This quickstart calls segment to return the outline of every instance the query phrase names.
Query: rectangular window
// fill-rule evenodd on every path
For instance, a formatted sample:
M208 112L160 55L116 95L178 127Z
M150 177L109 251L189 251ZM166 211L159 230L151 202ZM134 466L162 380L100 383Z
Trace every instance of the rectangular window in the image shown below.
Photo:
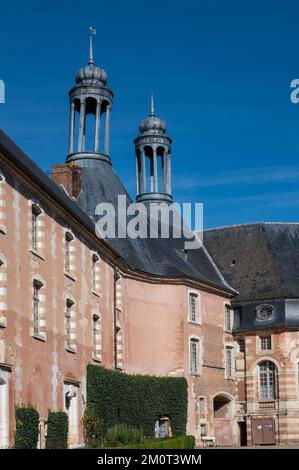
M66 340L66 344L67 348L71 348L71 311L73 303L73 302L69 300L68 299L66 303L65 322Z
M95 314L93 316L93 330L92 328L93 336L93 357L96 358L97 358L98 354L97 346L98 342L97 338L98 332L98 324L99 316Z
M71 244L72 239L73 241L73 237L70 233L66 233L65 238L65 271L66 273L70 273L70 256L71 248L70 250Z
M206 425L203 423L201 423L200 426L200 432L201 436L205 436L205 431Z
M190 341L190 373L193 374L198 374L200 371L200 343L198 339L192 338Z
M239 351L239 353L244 353L245 351L245 340L242 338L238 338L237 340Z
M229 332L231 332L233 327L233 311L230 305L225 305L225 320L224 322L225 326L225 330Z
M198 323L199 321L199 297L198 295L194 293L190 293L189 296L189 321L193 322L194 323Z
M272 349L272 345L271 336L269 335L267 336L260 336L260 349L263 351L271 350Z
M99 259L97 255L93 255L92 258L92 289L95 293L98 289L97 276L97 266Z
M32 248L33 250L37 250L37 219L38 215L34 209L33 207L32 209Z
M200 414L204 414L206 411L206 401L205 397L199 397L199 410Z
M35 281L34 280L33 287L33 334L38 335L39 333L39 290L41 286L40 284Z
M229 379L233 379L234 373L234 360L233 347L226 347L225 350L225 364L226 378Z

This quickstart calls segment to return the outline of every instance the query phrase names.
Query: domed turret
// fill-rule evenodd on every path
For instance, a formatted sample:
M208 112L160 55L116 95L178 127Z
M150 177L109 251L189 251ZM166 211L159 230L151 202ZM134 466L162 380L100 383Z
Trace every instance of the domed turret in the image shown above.
M76 75L75 80L77 84L83 83L94 84L99 84L106 85L107 79L107 74L105 70L99 67L96 67L94 64L90 63L88 65L82 68L80 68Z
M69 149L67 161L75 161L79 164L83 164L83 160L89 159L106 161L110 163L109 149L110 137L110 119L112 104L113 93L107 86L107 74L104 69L95 65L93 55L93 45L92 38L96 33L96 29L90 28L90 36L89 57L88 64L84 67L80 68L75 77L76 85L69 91L70 101L70 117L69 140ZM90 128L91 121L87 122L86 115L95 115L94 128ZM75 117L76 111L79 115L79 124L77 132L75 126ZM100 127L105 127L104 139L100 138ZM86 139L86 135L88 131L91 138Z
M171 187L171 159L170 152L172 140L166 134L166 123L155 115L153 94L151 95L150 114L146 119L142 120L139 126L140 135L134 140L136 155L136 174L137 194L136 199L138 202L145 201L158 201L172 202ZM145 165L147 160L150 165ZM161 171L158 170L160 166Z
M150 113L149 117L141 121L140 125L139 126L139 130L140 134L152 134L150 133L159 134L165 134L166 130L166 123L158 117L155 116L154 107L153 95L151 95L151 106Z

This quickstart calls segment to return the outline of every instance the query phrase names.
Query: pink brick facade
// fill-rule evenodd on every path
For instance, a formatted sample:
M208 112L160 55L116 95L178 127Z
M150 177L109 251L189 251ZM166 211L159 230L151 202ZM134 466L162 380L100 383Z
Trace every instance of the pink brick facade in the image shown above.
M85 401L86 364L94 362L109 368L117 367L128 373L144 373L154 375L186 376L189 387L188 432L199 438L201 431L213 435L221 420L229 418L228 443L237 442L234 416L234 380L225 378L224 345L232 343L232 334L224 331L224 305L230 301L229 295L187 280L160 279L128 270L109 248L84 227L13 165L3 152L1 156L1 203L0 264L0 369L2 410L1 415L1 447L12 446L15 427L14 407L20 404L36 406L42 422L47 419L48 410L66 410L69 414L69 446L83 444L82 419ZM199 340L200 365L196 374L190 374L190 338ZM228 415L216 419L214 428L214 396L226 396L230 404ZM195 292L199 299L199 318L196 324L188 321L188 300L190 292ZM34 320L34 298L38 303L38 321ZM37 218L33 221L32 206L39 208ZM200 410L199 397L206 401ZM68 249L68 267L65 260ZM37 225L34 234L32 224ZM33 237L36 243L33 250ZM93 265L96 256L96 269Z

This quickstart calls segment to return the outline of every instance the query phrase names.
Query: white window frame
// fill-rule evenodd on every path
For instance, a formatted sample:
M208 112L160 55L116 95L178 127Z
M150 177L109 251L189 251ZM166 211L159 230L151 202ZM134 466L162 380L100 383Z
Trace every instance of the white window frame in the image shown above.
M72 329L72 310L74 306L75 303L72 299L68 298L66 299L65 310L65 325L66 349L68 350L72 350L72 335L71 337Z
M227 303L224 303L224 331L227 332L232 333L234 321L234 311L231 305ZM227 319L228 313L229 311L229 319Z
M207 410L206 396L199 396L198 399L198 406L199 414L201 415L205 415ZM201 409L202 407L203 404L203 409Z
M193 336L189 337L189 371L190 375L201 375L202 371L202 339L197 336ZM198 345L197 346L196 353L196 359L195 364L196 362L196 367L197 368L193 369L192 364L192 358L191 356L193 352L192 350L192 346L190 346L194 344Z
M194 324L201 324L201 295L197 291L189 290L188 293L188 322ZM196 297L195 304L195 310L196 308L195 315L196 316L195 320L192 319L191 304L190 299Z
M225 358L224 356L225 364L225 378L228 380L234 380L235 378L235 352L234 345L230 344L225 344L224 350ZM231 372L229 375L228 364L228 351L231 351L231 362L230 366Z
M258 370L258 392L259 398L258 398L260 402L271 401L275 401L277 398L277 387L278 373L278 369L276 365L273 361L270 360L265 358L266 359L261 361L257 364ZM266 374L267 388L267 396L262 396L261 375L261 373ZM270 378L270 372L274 374L274 382L273 393L270 397L270 386L269 382ZM261 372L261 367L265 362L269 367L269 364L272 364L274 370L269 372L269 370L267 371Z
M271 334L261 334L263 335L259 335L259 350L262 352L267 352L272 351L273 345L272 338ZM267 347L267 343L270 342L270 347L271 348ZM263 342L265 343L264 346L266 347L263 347Z

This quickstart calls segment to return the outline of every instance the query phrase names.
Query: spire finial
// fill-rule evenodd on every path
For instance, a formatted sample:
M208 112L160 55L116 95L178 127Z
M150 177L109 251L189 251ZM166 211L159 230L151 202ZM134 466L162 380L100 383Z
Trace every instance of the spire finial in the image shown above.
M154 105L154 97L153 92L151 92L150 99L150 116L155 116Z
M89 60L88 64L94 64L93 51L93 44L92 37L96 35L96 29L92 27L90 27L89 30L90 41L89 48Z

